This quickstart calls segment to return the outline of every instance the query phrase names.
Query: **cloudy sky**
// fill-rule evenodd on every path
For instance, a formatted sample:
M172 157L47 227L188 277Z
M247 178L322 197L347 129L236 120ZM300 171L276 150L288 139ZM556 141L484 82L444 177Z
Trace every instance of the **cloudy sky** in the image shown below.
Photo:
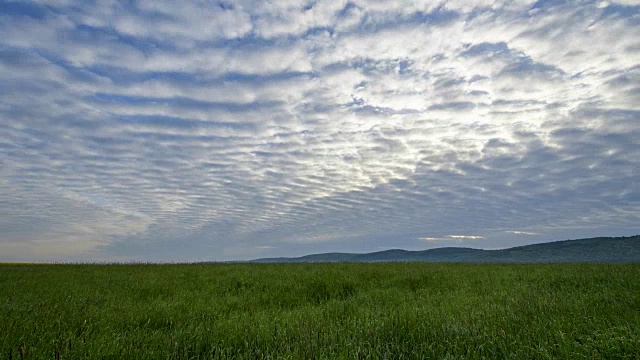
M0 1L0 261L176 261L231 260L337 251L366 252L392 248L423 249L446 246L501 248L537 242L606 235L613 236L640 234L640 2L636 0L596 1L515 0L343 1L202 1L175 5L158 1Z

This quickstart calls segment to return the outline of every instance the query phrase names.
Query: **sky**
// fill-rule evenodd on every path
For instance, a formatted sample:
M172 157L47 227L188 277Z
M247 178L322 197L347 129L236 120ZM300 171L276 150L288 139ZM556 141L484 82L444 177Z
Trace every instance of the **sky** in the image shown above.
M362 0L296 1L200 1L194 2L41 0L18 2L1 0L0 13L0 261L55 262L165 262L237 260L327 252L366 252L397 248L415 250L452 246L494 249L548 241L600 236L626 236L640 234L640 1L467 0L395 1Z

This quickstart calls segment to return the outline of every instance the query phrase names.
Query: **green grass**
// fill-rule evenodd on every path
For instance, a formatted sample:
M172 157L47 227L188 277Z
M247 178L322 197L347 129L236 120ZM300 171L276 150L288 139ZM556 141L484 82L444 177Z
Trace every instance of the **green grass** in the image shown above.
M350 358L521 359L640 358L640 265L569 264L565 265L528 265L376 263L372 264L230 264L194 265L0 265L0 359L72 358Z

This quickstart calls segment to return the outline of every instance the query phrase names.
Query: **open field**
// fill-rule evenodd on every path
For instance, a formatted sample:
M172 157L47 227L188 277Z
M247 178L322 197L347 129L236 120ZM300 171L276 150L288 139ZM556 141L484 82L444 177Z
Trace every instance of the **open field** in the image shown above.
M640 358L640 264L575 264L535 265L392 263L338 264L216 264L168 265L0 265L0 359L81 358L434 358L442 359L511 358L523 359Z

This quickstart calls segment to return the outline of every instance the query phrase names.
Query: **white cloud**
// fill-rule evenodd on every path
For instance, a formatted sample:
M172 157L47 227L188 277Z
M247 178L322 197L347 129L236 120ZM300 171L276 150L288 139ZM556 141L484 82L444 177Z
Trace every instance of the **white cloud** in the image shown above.
M410 246L416 239L492 246L495 237L541 233L550 236L562 229L630 229L638 223L637 169L639 44L633 36L635 9L597 9L598 2L552 3L534 8L532 2L353 2L350 6L343 2L199 3L172 6L154 2L97 4L33 3L44 16L37 18L23 12L0 15L0 82L13 90L0 98L3 197L4 227L14 229L0 240L1 253L26 260L30 253L57 258L165 259L174 255L186 260L207 254L216 259L251 257L259 253L357 246L364 250L379 246ZM449 234L455 234L423 238L420 234Z
M535 235L539 235L539 233L527 231L509 231L507 232L516 235L531 235L531 236Z

